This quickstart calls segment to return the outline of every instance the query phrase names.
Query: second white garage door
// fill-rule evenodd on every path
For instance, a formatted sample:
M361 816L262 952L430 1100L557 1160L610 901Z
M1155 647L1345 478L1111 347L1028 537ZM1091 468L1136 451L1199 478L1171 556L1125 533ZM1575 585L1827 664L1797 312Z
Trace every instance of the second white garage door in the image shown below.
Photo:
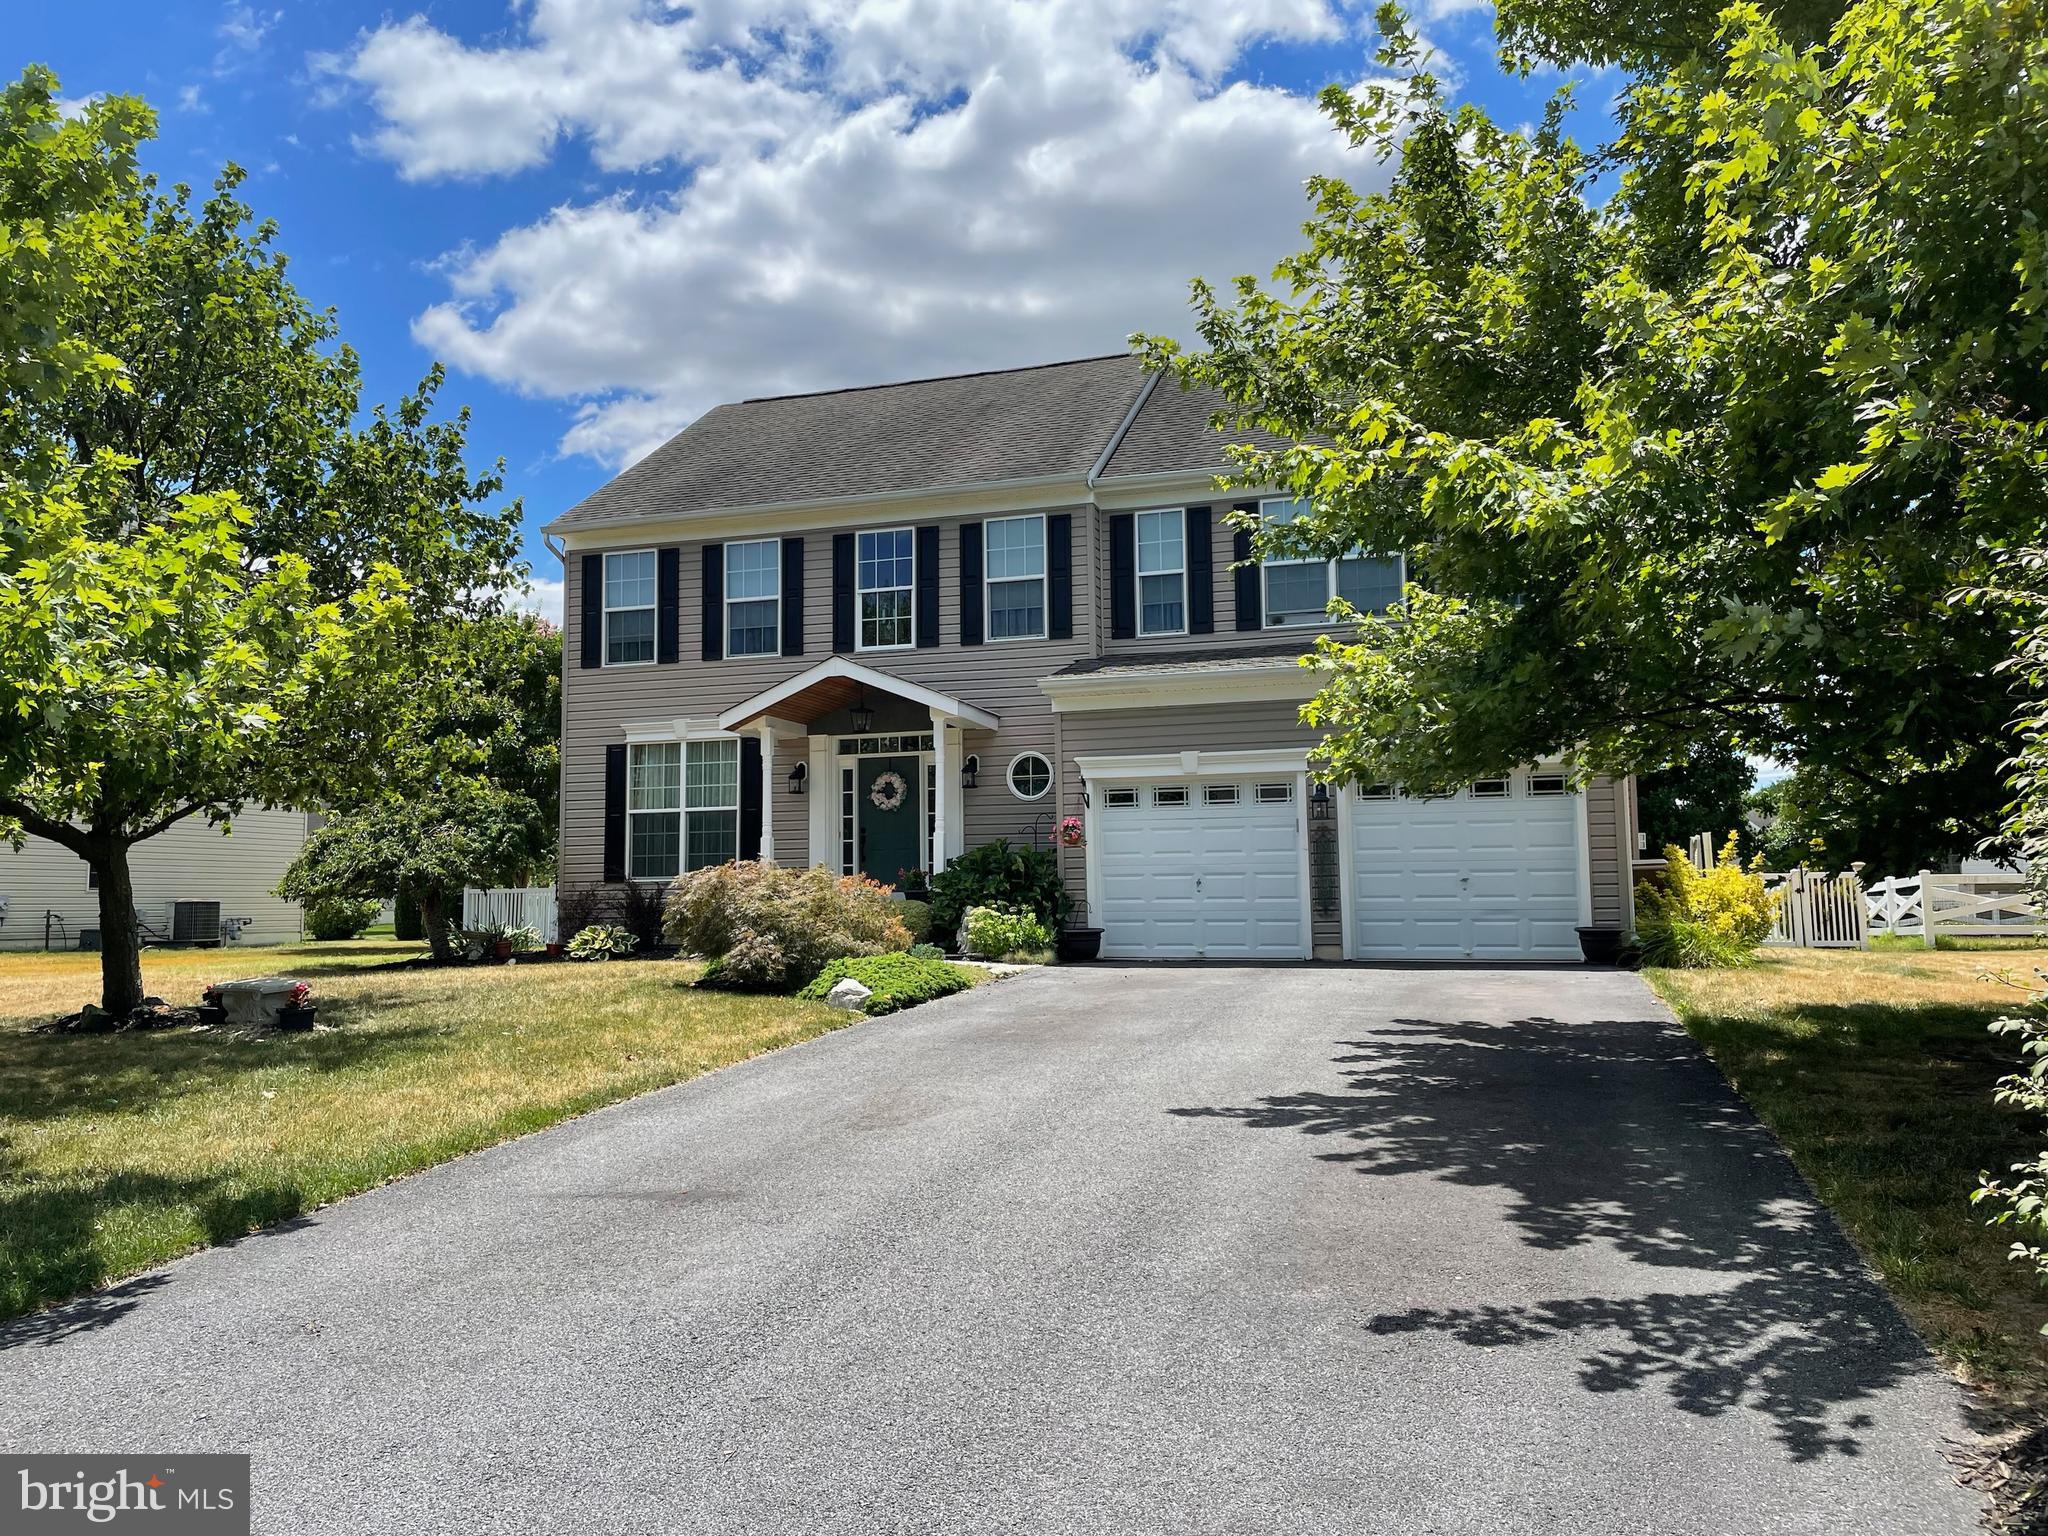
M1394 790L1351 792L1352 955L1359 959L1578 960L1581 797L1563 792L1561 776L1519 774L1439 799L1411 798Z
M1292 777L1276 780L1170 782L1098 787L1094 857L1098 871L1103 953L1110 957L1305 958L1311 950L1302 876L1303 851L1297 781Z

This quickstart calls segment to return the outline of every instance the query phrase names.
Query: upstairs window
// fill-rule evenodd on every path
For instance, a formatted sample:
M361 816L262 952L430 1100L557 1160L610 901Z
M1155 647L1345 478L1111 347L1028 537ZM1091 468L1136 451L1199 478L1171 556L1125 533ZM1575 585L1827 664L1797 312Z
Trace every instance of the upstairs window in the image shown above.
M984 526L987 629L989 639L1042 638L1046 633L1046 569L1044 517L1034 515L989 520Z
M780 544L777 539L725 545L724 570L726 610L726 652L727 656L772 655L779 652L780 586Z
M857 534L857 577L859 625L856 648L864 651L914 646L914 601L915 565L913 529L904 528Z
M1183 510L1137 513L1135 520L1136 563L1138 587L1139 634L1144 635L1183 634L1186 630L1186 587L1185 540L1186 516Z
M648 550L606 554L603 567L603 617L605 666L653 663L656 659L658 581L656 552Z
M1357 551L1332 561L1312 556L1270 556L1262 562L1265 622L1268 628L1329 624L1327 609L1333 593L1344 598L1362 613L1382 612L1401 597L1404 575L1402 557L1372 556ZM1296 500L1276 500L1262 503L1262 518L1269 527L1280 527L1308 513L1308 503Z

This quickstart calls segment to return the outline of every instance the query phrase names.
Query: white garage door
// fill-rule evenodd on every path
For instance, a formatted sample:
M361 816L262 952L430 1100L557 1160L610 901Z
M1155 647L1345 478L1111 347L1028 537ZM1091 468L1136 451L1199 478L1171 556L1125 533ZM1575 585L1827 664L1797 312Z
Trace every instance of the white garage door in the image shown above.
M1094 857L1097 868L1099 907L1095 922L1104 929L1103 954L1116 957L1305 958L1310 948L1301 869L1303 849L1296 779L1225 781L1198 780L1098 787Z
M1578 960L1580 796L1564 793L1560 776L1518 774L1439 799L1412 798L1384 786L1350 791L1353 871L1353 953L1356 958Z

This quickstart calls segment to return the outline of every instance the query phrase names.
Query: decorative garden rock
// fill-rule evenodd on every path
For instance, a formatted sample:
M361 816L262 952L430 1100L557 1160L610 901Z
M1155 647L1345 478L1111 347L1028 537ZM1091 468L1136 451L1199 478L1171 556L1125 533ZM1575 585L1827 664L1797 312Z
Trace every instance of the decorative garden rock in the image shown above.
M850 1011L862 1011L865 1003L872 995L872 989L849 976L837 982L828 992L824 1000L830 1006Z

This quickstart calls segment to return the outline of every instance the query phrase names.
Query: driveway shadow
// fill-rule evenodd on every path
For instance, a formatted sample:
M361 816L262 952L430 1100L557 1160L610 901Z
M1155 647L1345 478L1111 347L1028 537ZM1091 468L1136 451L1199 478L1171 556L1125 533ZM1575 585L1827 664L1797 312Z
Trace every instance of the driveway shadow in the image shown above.
M1593 1295L1381 1314L1366 1323L1375 1335L1433 1332L1489 1350L1568 1338L1584 1345L1576 1377L1588 1393L1659 1389L1677 1410L1710 1417L1743 1408L1767 1416L1790 1459L1857 1454L1869 1415L1845 1410L1932 1366L1926 1351L1776 1144L1688 1037L1660 1020L1572 1023L1536 1016L1505 1024L1404 1018L1336 1044L1343 1088L1274 1094L1249 1105L1176 1108L1173 1114L1235 1120L1252 1129L1294 1132L1320 1145L1312 1155L1371 1177L1413 1175L1507 1194L1507 1217L1528 1247L1555 1252L1597 1244L1664 1280L1633 1296Z

